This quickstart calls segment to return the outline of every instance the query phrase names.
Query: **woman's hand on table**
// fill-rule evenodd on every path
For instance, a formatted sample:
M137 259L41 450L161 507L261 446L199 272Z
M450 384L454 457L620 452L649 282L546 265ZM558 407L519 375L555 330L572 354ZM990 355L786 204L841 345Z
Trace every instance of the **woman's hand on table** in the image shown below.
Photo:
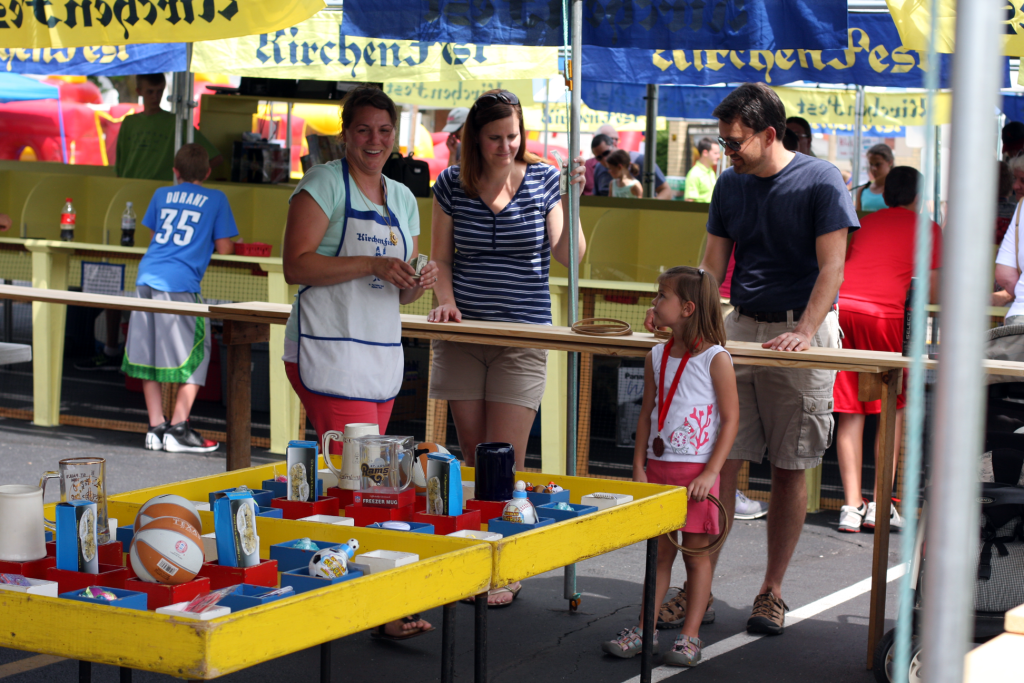
M415 272L412 266L401 259L390 257L371 257L371 272L377 278L391 283L400 289L410 289L419 285L414 278Z
M462 322L462 314L454 304L443 304L430 311L428 318L428 322Z
M434 285L437 283L438 275L440 269L434 261L429 261L422 269L420 275L419 286L425 289L433 289Z

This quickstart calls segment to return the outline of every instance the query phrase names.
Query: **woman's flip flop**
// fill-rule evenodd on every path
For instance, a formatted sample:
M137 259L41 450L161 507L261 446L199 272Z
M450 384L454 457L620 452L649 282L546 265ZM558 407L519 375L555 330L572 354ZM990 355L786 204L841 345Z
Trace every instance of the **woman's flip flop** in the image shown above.
M425 629L421 628L404 632L402 635L391 635L385 631L387 624L377 626L370 634L372 638L393 641L400 641L422 635L436 629L432 626ZM415 623L421 620L419 613L401 618L403 624Z

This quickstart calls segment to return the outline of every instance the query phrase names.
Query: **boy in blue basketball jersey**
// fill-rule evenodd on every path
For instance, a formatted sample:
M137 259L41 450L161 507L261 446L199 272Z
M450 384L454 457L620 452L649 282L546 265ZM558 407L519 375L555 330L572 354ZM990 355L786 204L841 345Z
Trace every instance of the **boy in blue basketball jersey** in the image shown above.
M139 298L201 304L200 284L214 251L220 254L233 254L232 238L239 234L225 193L200 186L211 173L207 151L199 144L185 144L175 156L174 173L180 184L155 191L142 223L153 232L152 241L139 266L136 294ZM132 311L122 369L130 376L142 380L150 426L145 443L146 449L176 452L210 452L218 449L219 443L205 439L190 427L188 420L191 408L200 388L205 384L211 348L211 335L206 318ZM181 384L170 420L163 416L161 382Z

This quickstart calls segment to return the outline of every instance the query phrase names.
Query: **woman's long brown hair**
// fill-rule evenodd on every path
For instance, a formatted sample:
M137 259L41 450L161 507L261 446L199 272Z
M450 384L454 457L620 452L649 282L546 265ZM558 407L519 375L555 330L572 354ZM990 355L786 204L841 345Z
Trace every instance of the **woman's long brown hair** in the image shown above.
M481 103L484 96L504 92L498 89L485 92L474 104L471 108L464 125L462 137L462 149L460 161L460 183L467 196L471 198L480 197L479 185L483 172L483 161L480 150L479 138L481 129L489 123L515 115L518 119L520 138L520 145L515 157L515 161L524 161L529 164L543 163L541 157L526 150L526 134L521 105L517 103L513 105L493 98L488 98Z

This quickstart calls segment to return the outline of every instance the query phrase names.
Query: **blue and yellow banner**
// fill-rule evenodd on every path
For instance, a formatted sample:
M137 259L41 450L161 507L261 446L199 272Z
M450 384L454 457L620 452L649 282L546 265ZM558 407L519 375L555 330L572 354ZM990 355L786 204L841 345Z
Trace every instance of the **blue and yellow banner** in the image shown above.
M846 3L835 0L613 0L583 0L583 44L613 48L718 49L732 50L801 48L810 49L839 49L845 45L847 22ZM561 46L563 42L562 0L353 0L345 5L344 29L347 35L436 42L451 42L490 45Z
M892 18L885 14L851 14L845 49L837 50L788 49L770 50L618 50L596 47L583 47L582 72L585 80L627 83L649 83L691 85L705 85L745 82L763 82L772 85L781 85L798 81L851 84L885 87L922 87L924 75L928 69L927 52L903 45ZM939 62L941 87L949 87L951 56L941 55Z
M186 45L182 44L144 44L134 45L32 49L16 48L0 48L0 70L14 73L38 75L111 76L185 71L187 67Z

